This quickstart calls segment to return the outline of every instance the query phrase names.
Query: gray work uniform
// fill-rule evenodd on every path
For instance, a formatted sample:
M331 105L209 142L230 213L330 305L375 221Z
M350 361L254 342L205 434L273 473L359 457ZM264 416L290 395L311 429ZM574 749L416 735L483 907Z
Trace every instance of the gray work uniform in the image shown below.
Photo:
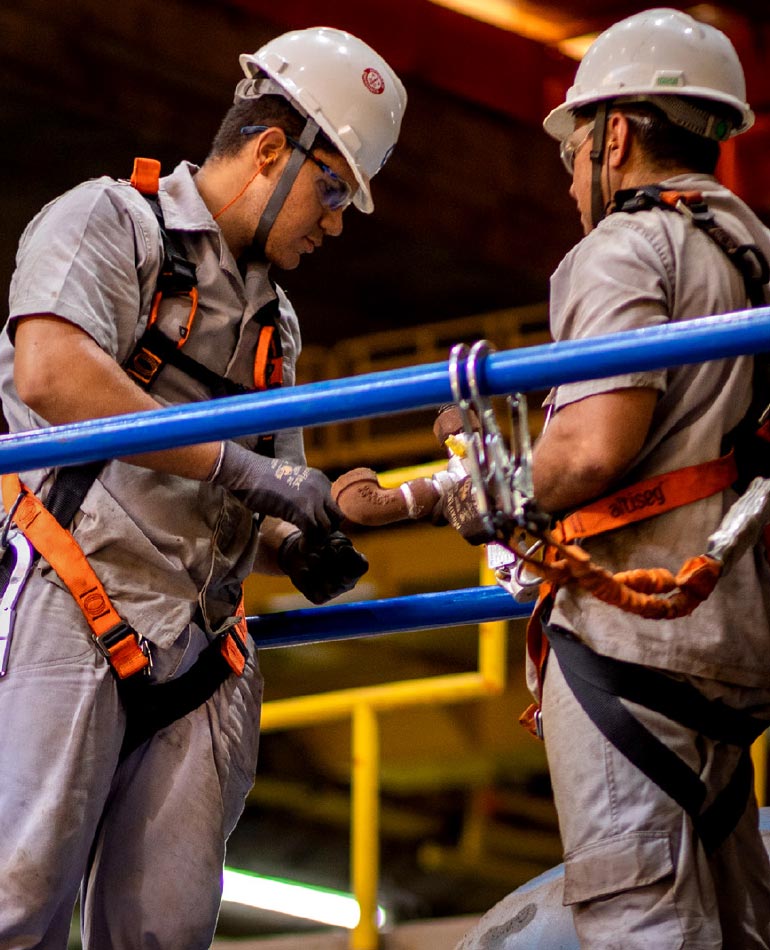
M577 932L586 948L685 947L770 947L770 868L756 828L756 807L753 800L734 834L708 859L682 809L603 738L571 695L552 652L548 662L543 691L543 718L546 744L565 851L565 901L574 905ZM609 215L567 255L552 278L551 325L555 340L577 339L744 309L748 305L743 279L721 250L682 214L655 209ZM644 620L570 587L558 592L550 621L574 632L598 654L662 670L690 681L705 694L770 720L770 583L762 549L747 553L692 615L671 621ZM631 387L650 387L660 391L650 432L624 484L719 457L722 439L744 416L751 396L752 358L745 357L563 385L546 400L557 409L587 397ZM595 562L610 570L663 567L676 573L690 556L706 552L706 540L737 496L728 491L582 543ZM708 739L649 711L635 710L650 730L678 753L715 793L731 774L739 750ZM770 258L770 235L750 210L711 177L689 175L669 179L667 188L702 191L719 223L740 243L755 243Z
M48 565L40 561L19 601L7 676L0 683L0 775L0 865L5 871L0 896L0 946L65 948L73 906L81 879L85 947L101 950L155 946L193 950L210 946L218 910L225 841L236 822L255 774L262 681L252 644L243 677L230 676L207 703L163 730L119 764L125 717L112 675L70 593ZM254 514L218 486L154 472L115 460L107 462L75 518L73 533L123 619L149 640L157 683L185 672L235 609L241 583L259 558L259 534ZM103 179L84 183L48 205L29 225L21 240L10 296L10 321L0 340L0 393L11 432L47 425L20 401L13 383L13 332L16 318L51 312L85 330L111 358L123 364L147 325L162 254L159 228L146 201L129 183ZM300 347L298 322L286 295L269 280L267 264L252 263L242 274L194 185L195 166L183 164L161 182L160 199L167 229L177 235L197 272L198 308L183 352L233 382L253 388L257 315L266 305L277 309L285 382L291 384ZM211 399L207 386L172 367L164 368L150 392L163 405ZM190 299L174 297L161 303L157 326L174 339L188 320ZM301 432L287 429L276 435L275 455L304 464ZM21 473L24 481L44 499L51 483L51 470ZM240 440L253 448L259 434Z

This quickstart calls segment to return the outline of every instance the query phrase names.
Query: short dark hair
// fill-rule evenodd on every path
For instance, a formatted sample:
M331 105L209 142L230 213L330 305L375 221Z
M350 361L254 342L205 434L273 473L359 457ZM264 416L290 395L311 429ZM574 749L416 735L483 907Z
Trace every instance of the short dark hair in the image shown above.
M242 127L250 125L262 125L281 128L290 137L297 139L304 129L306 119L293 107L289 101L280 95L271 94L236 101L225 115L213 140L208 157L214 159L234 156L243 148L247 138L241 132ZM316 147L335 154L338 150L323 132L319 131L311 147Z
M663 168L683 167L694 172L713 175L720 155L720 147L717 141L696 134L670 121L663 111L651 103L625 103L621 101L611 103L610 108L619 111L627 117L639 144L649 158ZM596 113L596 103L574 111L577 117L594 118Z

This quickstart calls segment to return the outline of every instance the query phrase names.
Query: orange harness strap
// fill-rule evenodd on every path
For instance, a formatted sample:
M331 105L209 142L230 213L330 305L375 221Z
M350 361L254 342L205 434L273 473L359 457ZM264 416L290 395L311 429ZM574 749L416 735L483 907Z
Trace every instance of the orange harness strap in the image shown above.
M72 534L61 525L42 503L20 480L17 474L3 474L2 479L2 500L7 513L14 509L13 521L40 555L45 558L73 596L89 625L96 643L120 679L125 679L148 667L149 659L139 646L137 633L122 619L114 608L104 588ZM248 630L242 597L235 614L240 618L221 640L221 653L230 668L239 676L244 672L247 650L246 646Z
M577 539L591 537L668 512L682 506L707 498L724 490L734 483L738 474L734 456L731 452L720 458L658 475L634 484L575 511L556 524L552 534L565 544Z
M150 662L139 646L135 631L123 621L113 607L102 585L75 539L25 486L16 474L4 474L2 478L2 496L5 509L9 512L15 507L13 522L37 551L45 558L71 593L88 623L97 644L112 666L119 678L124 679L145 668Z
M237 623L227 631L227 635L223 637L221 645L221 653L226 662L237 676L241 676L244 672L247 652L248 629L243 597L242 595L234 614L239 618Z
M551 534L562 543L590 537L656 516L721 492L733 484L737 477L736 463L732 452L719 458L659 475L632 485L572 513L554 526ZM556 592L557 584L545 581L540 588L540 594L527 627L527 652L537 671L538 687L541 692L544 667L550 649L542 627L542 615L548 602ZM539 704L531 704L520 717L520 723L534 735L542 738ZM546 561L554 561L557 553L552 549L546 552ZM683 582L687 572L684 567L675 580ZM700 558L696 558L697 566L688 562L687 568L701 567ZM628 581L636 572L628 572L621 576ZM717 582L710 571L708 581Z

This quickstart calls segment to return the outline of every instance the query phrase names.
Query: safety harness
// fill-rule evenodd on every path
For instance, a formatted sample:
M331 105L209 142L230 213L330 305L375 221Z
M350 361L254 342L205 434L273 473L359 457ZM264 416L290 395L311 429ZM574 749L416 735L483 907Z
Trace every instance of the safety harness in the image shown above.
M279 307L277 297L261 309L254 319L259 323L255 353L252 387L248 387L221 376L183 352L183 348L190 338L198 306L198 295L195 265L187 259L175 235L166 228L159 197L160 163L155 159L136 158L131 183L143 196L152 210L158 223L162 242L163 257L146 329L126 361L124 369L139 386L148 390L165 365L171 365L204 384L215 398L237 395L281 386L283 381L282 366L282 349L278 327ZM157 325L161 300L170 297L189 297L190 307L186 320L178 326L178 339L169 338Z
M688 684L641 666L597 654L570 632L548 622L553 599L560 583L581 579L572 566L559 577L558 558L571 551L589 561L588 554L565 546L653 517L719 493L732 486L743 487L769 457L770 421L758 418L757 407L769 404L765 364L755 359L754 399L745 419L729 437L731 449L720 458L653 477L625 487L566 516L551 529L556 546L546 550L542 587L527 630L527 649L541 687L550 646L554 650L566 680L581 707L606 739L687 812L707 852L713 852L734 828L745 809L752 786L751 743L768 727L767 722L708 699ZM647 617L671 619L689 614L711 593L721 573L721 566L704 555L689 560L675 577L666 571L629 571L619 575L591 576L581 585L605 601ZM770 268L762 251L754 244L739 244L718 225L701 193L672 191L653 185L615 194L614 210L629 212L658 208L683 214L716 243L742 275L750 301L755 307L765 303L764 287L770 279ZM698 775L636 719L620 699L632 701L715 740L736 746L741 750L733 775L704 811L707 789ZM543 727L539 706L533 703L521 716L520 723L542 739ZM757 459L757 446L764 446L762 459ZM670 597L655 596L670 591L676 592ZM770 474L770 465L759 473Z
M762 306L765 302L764 289L770 278L770 266L762 251L753 243L740 244L718 224L702 194L696 190L684 191L665 188L659 185L648 185L635 189L620 190L614 196L613 211L631 213L657 208L666 211L676 211L688 218L694 226L703 231L723 252L740 273L745 283L747 295L753 306Z
M128 719L122 752L124 756L160 729L197 708L210 697L232 672L240 676L246 667L248 634L242 596L236 610L236 621L203 650L190 670L168 683L154 684L136 673L151 671L151 654L146 640L119 616L87 558L68 528L104 464L100 461L59 470L44 505L14 473L1 476L2 499L7 515L0 547L0 589L5 589L22 564L16 547L8 542L9 531L19 530L33 550L30 559L24 561L24 582L34 562L42 555L73 596L88 623L94 641L114 672ZM277 322L279 314L277 298L261 311L255 359L253 390L220 376L182 351L194 323L198 300L195 265L187 259L176 237L167 230L158 195L160 163L152 159L136 158L131 183L150 204L159 226L163 256L146 330L123 367L141 388L149 389L165 365L171 365L206 385L215 398L280 386L282 382L282 354ZM189 315L175 342L156 326L161 300L171 296L187 296L190 301ZM261 454L272 454L272 436L261 436L258 448ZM5 657L11 638L11 616L0 642ZM5 673L5 658L0 675Z

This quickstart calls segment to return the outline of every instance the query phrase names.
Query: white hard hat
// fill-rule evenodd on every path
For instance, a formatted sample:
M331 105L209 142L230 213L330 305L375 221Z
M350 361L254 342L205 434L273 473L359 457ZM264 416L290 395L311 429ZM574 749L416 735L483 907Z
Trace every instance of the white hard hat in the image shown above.
M316 27L287 33L270 41L254 53L240 55L240 63L248 79L240 82L235 94L239 99L276 92L289 99L302 114L313 119L346 159L359 185L353 204L367 214L373 210L370 181L389 157L397 141L407 100L406 92L400 80L384 59L360 39L344 31L326 27ZM273 81L266 86L253 79L260 70Z
M660 106L671 121L701 135L718 140L746 131L754 123L754 114L747 104L744 72L732 43L721 31L673 8L650 9L618 22L599 35L585 54L564 102L548 115L543 123L546 133L561 141L575 129L574 109L609 99L630 102L653 102ZM735 125L724 121L724 109L716 116L709 109L709 102L731 107L737 115Z

